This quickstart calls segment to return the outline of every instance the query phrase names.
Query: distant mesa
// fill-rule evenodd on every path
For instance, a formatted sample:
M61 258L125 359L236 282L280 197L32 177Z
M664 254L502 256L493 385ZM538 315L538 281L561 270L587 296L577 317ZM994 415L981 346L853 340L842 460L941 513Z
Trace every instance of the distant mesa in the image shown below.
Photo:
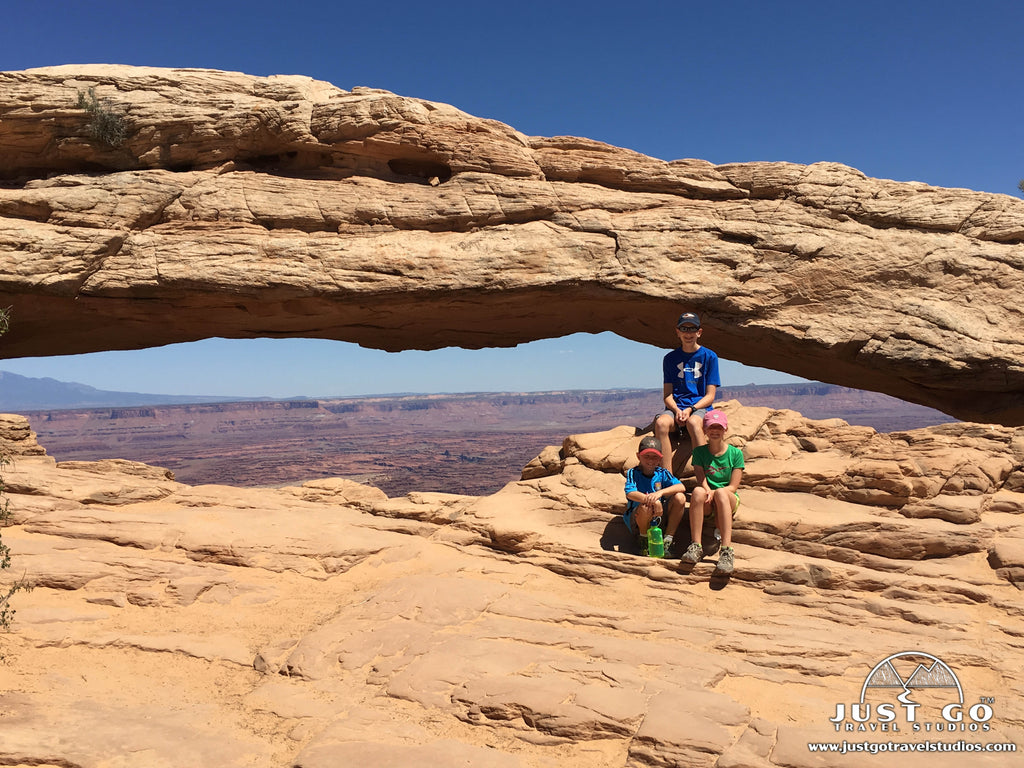
M248 399L243 398L188 396L138 393L100 390L80 383L60 381L52 378L27 377L0 370L0 411L12 412L65 409L70 408L124 408L139 406L227 402Z
M71 65L0 74L0 305L13 307L13 324L2 345L5 358L140 348L208 338L300 337L337 339L385 350L504 346L579 332L608 332L662 348L674 344L673 322L683 306L703 315L707 344L728 359L829 383L881 392L971 421L1024 425L1024 318L1019 299L1024 280L1024 202L1014 197L875 179L840 164L667 162L580 137L533 137L445 105L366 88L348 91L301 76L258 77L210 70ZM120 128L116 142L104 139L79 101L91 92Z

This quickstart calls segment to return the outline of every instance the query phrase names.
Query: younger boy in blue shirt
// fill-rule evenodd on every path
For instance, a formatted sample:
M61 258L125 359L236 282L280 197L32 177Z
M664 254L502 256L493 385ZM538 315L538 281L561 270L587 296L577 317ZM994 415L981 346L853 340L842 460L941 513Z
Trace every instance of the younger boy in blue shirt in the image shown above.
M626 472L625 492L627 501L627 508L624 514L624 521L631 532L639 537L642 554L646 554L647 531L653 525L663 528L662 517L666 512L669 519L677 525L683 515L685 507L685 486L660 464L663 458L660 441L651 435L641 439L637 455L640 464ZM670 537L665 540L666 553L672 542Z

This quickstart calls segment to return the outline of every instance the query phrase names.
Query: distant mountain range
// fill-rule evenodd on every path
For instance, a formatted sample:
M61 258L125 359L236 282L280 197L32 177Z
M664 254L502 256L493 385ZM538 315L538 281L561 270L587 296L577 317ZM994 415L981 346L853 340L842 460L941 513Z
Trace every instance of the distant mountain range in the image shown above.
M87 408L122 407L142 405L187 404L251 400L255 398L165 395L100 390L87 385L71 382L65 382L50 378L31 378L0 370L0 411L9 412Z
M795 410L811 418L841 417L853 424L866 424L883 432L954 421L952 417L930 408L904 402L883 394L816 382L787 384L725 386L719 390L719 401L735 399L748 406L758 405ZM59 381L51 378L32 378L0 371L0 412L19 413L81 409L253 402L315 401L315 398L292 398L201 396L168 395L100 390L80 383ZM420 400L428 396L402 393L374 397L396 400L411 396ZM625 390L608 390L605 397L624 397ZM649 393L657 403L661 390L652 388ZM566 392L549 392L549 396L573 396ZM469 395L490 396L496 393L468 393ZM545 393L530 393L533 400ZM644 393L648 390L629 390L634 393Z

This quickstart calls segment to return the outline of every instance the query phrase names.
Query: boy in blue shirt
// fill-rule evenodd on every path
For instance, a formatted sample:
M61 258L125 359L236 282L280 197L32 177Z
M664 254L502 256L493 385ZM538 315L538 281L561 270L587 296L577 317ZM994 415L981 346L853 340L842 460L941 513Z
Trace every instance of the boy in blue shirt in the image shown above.
M703 445L707 442L703 430L703 419L706 413L711 410L720 381L718 356L711 350L698 344L702 334L700 319L695 313L687 312L678 317L676 332L681 345L663 357L663 393L666 410L655 418L654 433L665 448L662 466L671 472L673 468L670 434L675 430L687 429L692 447Z
M685 507L685 486L661 465L662 459L661 441L652 436L642 438L637 455L640 464L626 472L625 493L628 504L623 519L630 531L640 539L641 554L646 554L647 531L653 525L665 528L661 521L663 515L667 512L669 527L673 531L682 518ZM671 537L666 537L665 548L667 554L672 542Z

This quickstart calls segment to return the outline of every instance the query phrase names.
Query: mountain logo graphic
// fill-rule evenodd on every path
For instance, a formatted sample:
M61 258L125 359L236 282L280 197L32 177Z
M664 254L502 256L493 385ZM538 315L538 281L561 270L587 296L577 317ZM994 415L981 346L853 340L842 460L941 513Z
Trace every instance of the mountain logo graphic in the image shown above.
M899 698L909 695L911 689L938 688L947 688L956 690L959 703L963 704L963 691L957 676L949 666L939 658L920 651L907 651L894 654L884 659L875 666L867 676L863 685L860 700L863 704L868 688L889 688L900 689L904 692ZM905 678L897 671L897 666L904 670Z

